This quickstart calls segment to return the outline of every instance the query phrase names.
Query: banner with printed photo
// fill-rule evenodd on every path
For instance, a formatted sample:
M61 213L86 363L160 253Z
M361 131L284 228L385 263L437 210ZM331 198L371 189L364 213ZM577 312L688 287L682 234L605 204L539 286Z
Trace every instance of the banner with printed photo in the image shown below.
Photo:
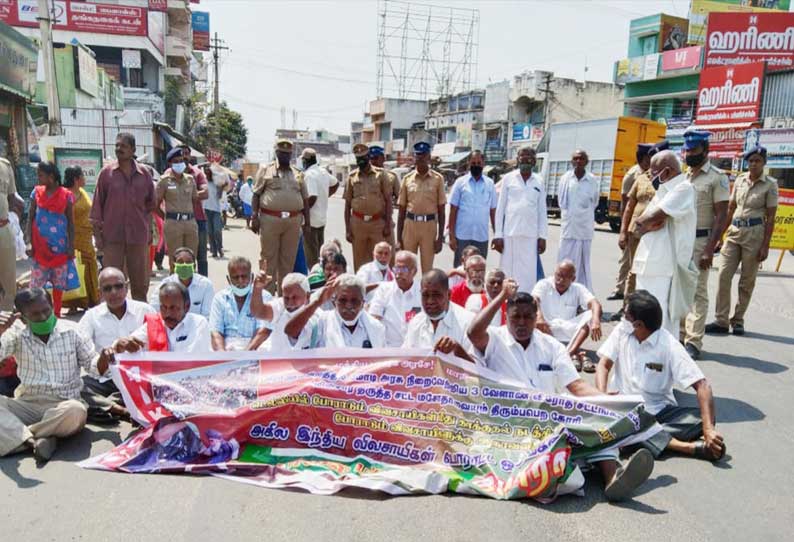
M535 392L473 364L419 350L339 350L290 352L289 357L250 357L261 353L246 352L193 355L144 353L119 357L112 374L133 417L145 427L119 446L80 465L86 468L133 473L175 473L210 474L269 488L301 488L317 494L330 494L355 485L396 495L451 492L475 494L501 499L533 498L543 502L579 489L584 481L576 462L592 454L645 439L660 429L653 416L645 412L639 397L603 396L584 399Z

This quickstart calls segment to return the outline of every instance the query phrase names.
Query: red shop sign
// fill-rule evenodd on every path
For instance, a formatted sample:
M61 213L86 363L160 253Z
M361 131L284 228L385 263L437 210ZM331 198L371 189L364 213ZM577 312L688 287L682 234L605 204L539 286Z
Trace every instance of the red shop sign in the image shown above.
M662 71L670 71L684 69L691 69L699 66L702 50L702 46L696 46L662 52Z
M54 17L53 29L92 33L143 36L147 36L147 9L138 7L59 0L52 2ZM38 27L38 0L0 0L0 20L11 26L24 27Z
M727 124L754 121L758 119L760 111L762 86L765 68L764 62L744 65L704 68L700 75L695 122L699 124Z
M708 26L704 67L742 64L767 61L770 70L776 70L794 68L794 13L725 13L711 12L708 17Z

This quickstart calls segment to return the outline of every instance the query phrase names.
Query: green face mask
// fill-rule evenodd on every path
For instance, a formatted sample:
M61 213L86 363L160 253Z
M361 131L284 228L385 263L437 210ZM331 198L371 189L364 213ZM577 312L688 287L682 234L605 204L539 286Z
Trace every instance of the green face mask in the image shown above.
M176 275L182 280L187 280L193 277L194 271L194 265L191 263L176 263L174 267Z
M39 336L45 336L51 334L55 327L57 322L57 319L54 313L51 313L49 317L46 320L39 322L28 321L28 324L32 333Z

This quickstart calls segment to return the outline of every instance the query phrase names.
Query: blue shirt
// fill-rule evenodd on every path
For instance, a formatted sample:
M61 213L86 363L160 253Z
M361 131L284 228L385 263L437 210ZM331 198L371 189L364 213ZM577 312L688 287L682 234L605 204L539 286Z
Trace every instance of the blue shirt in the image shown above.
M483 174L479 180L475 180L470 173L458 178L453 187L450 198L450 204L458 207L455 231L456 238L481 242L487 242L489 238L490 210L497 208L497 196L493 180Z
M268 322L258 320L251 315L250 305L252 292L247 294L242 310L238 311L236 299L230 289L226 288L215 295L213 299L209 319L210 329L223 335L225 339L234 338L252 338L257 331L263 327L270 327ZM269 292L263 291L263 302L269 302L272 298Z

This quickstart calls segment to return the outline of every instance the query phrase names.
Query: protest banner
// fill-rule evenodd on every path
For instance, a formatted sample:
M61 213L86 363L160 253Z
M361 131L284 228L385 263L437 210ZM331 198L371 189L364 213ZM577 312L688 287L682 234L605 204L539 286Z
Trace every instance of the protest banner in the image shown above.
M186 472L211 474L269 488L299 487L316 494L329 494L354 485L395 495L450 492L477 494L499 499L535 498L543 502L580 489L584 481L577 463L589 455L646 438L661 429L637 397L603 396L585 399L539 393L473 364L421 350L341 350L290 352L288 358L250 352L194 354L150 353L120 356L112 374L132 415L144 428L110 451L81 463L82 467L134 473Z

